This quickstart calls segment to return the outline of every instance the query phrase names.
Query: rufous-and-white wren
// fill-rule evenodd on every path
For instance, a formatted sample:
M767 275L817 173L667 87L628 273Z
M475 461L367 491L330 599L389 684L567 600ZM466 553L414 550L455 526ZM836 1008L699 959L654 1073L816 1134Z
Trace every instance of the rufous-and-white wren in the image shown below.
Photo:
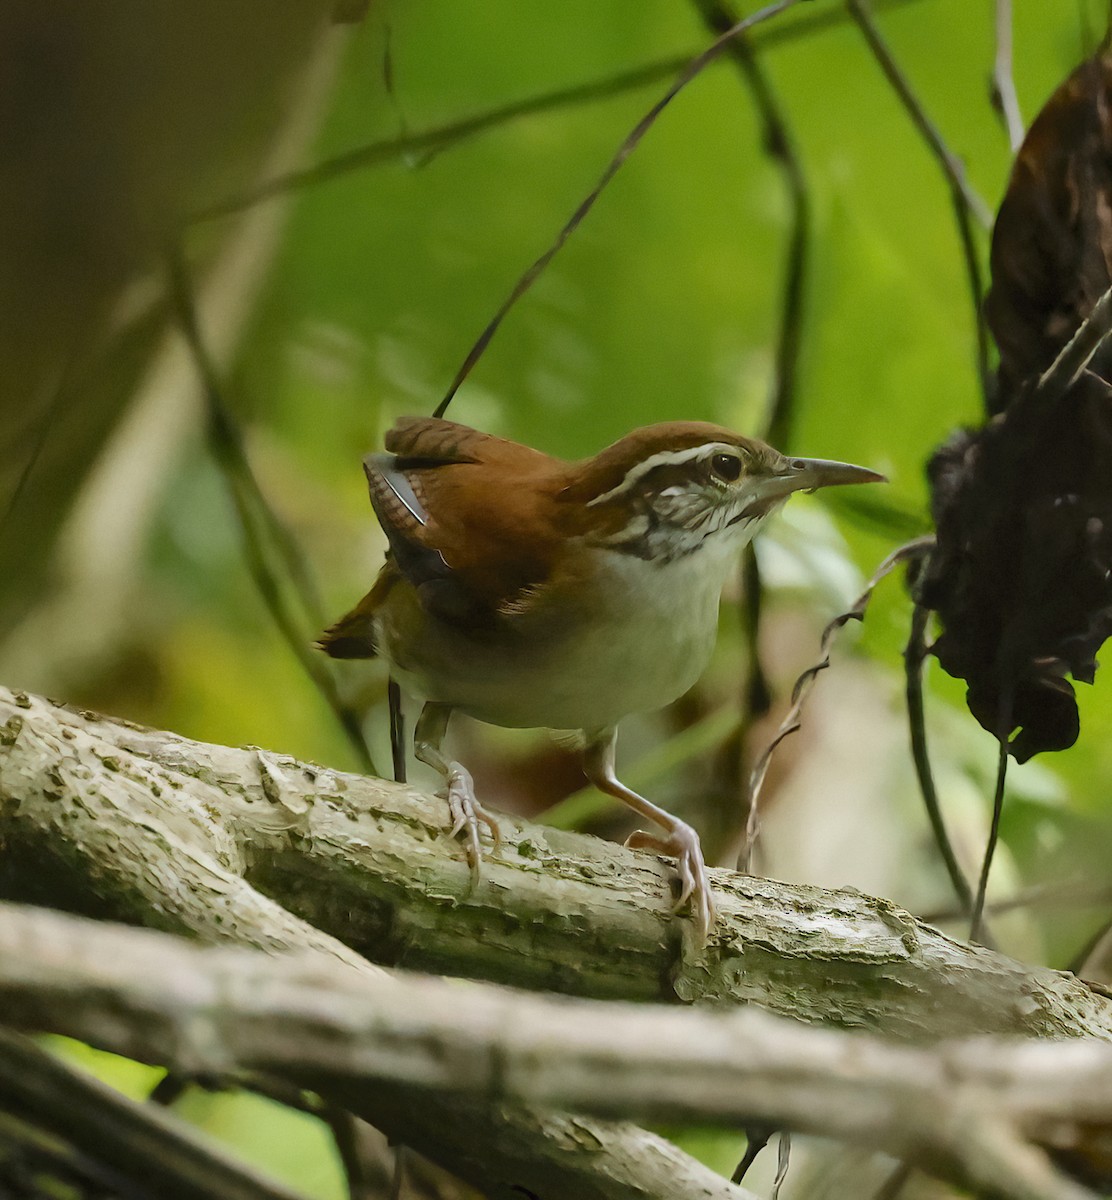
M660 709L690 688L705 668L715 643L720 593L739 553L766 518L794 491L884 479L872 470L837 462L787 457L761 442L703 422L670 422L639 428L591 458L571 463L441 418L404 418L386 435L386 452L364 459L371 499L390 549L372 590L321 637L320 646L337 659L382 656L403 688L425 702L414 733L414 754L444 776L455 833L466 832L470 861L479 862L481 823L497 836L497 822L477 801L467 769L443 755L441 745L452 710L498 726L581 731L586 778L664 830L662 835L636 832L628 844L677 858L681 886L677 908L690 900L699 938L706 939L715 910L698 835L690 826L623 786L614 772L616 725L626 714Z

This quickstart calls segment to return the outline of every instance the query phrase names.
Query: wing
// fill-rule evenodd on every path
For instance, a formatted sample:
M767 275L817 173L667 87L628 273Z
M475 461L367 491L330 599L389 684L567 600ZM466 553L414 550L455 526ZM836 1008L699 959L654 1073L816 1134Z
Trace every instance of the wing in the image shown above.
M434 417L401 420L386 437L386 453L370 455L364 462L373 506L389 542L391 560L400 576L415 589L422 608L437 619L477 633L529 612L543 595L559 537L550 518L554 495L563 478L564 464L533 449Z

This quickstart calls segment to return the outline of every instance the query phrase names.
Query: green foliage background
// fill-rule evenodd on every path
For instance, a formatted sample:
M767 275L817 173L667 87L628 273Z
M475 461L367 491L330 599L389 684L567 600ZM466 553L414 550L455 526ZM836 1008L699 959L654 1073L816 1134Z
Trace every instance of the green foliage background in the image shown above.
M333 618L365 591L382 556L358 463L398 414L431 411L473 340L525 266L543 250L665 82L511 121L423 159L413 154L299 189L263 290L222 384L264 491L305 548ZM647 136L575 236L508 321L448 415L570 458L589 454L639 424L684 416L757 429L770 391L789 212L782 174L765 152L750 96L727 61L692 83ZM926 524L923 461L953 428L980 420L969 290L946 182L852 24L846 21L817 33L779 38L762 53L804 165L811 209L811 252L793 451L872 464L892 477L885 504ZM233 513L198 419L166 469L130 602L126 634L62 697L205 740L262 745L354 770L357 765L336 724L270 623L247 574ZM379 4L352 30L311 161L701 48L708 40L694 6L673 0L454 0ZM993 52L991 3L966 0L909 0L879 14L883 31L923 104L991 208L1004 189L1011 153L987 98ZM1083 693L1083 735L1076 749L1016 775L1004 827L1013 886L1068 880L1104 886L1112 829L1103 781L1112 778L1112 698L1102 680ZM897 540L838 500L825 510L809 499L770 552L773 612L805 613L797 642L770 664L779 687L815 652L818 629ZM255 1111L260 1102L195 1096L182 1110L320 1200L342 1194L326 1139L308 1119ZM1027 120L1093 44L1099 7L1033 0L1015 0L1015 79ZM963 799L956 820L984 824L995 747L961 708L961 688L932 674L932 731L941 780ZM883 588L858 643L880 691L895 697L908 612L901 587ZM1060 966L1101 918L1099 904L1029 913L1016 943ZM906 768L892 799L924 839L907 897L947 900ZM706 703L730 703L742 665L731 611ZM388 762L378 675L344 678L347 694L365 699L378 763ZM230 218L189 230L185 249L196 265L220 253ZM138 1092L150 1081L130 1067L101 1064L111 1078ZM128 353L114 359L119 392L132 385ZM824 5L814 0L775 27L782 32ZM24 617L50 594L46 585L21 598ZM82 438L77 408L56 436ZM643 751L662 736L656 725L632 738ZM11 684L40 687L36 669L24 667ZM724 1164L736 1147L698 1142ZM681 792L692 780L681 773L660 786ZM798 539L818 539L819 551L800 557Z

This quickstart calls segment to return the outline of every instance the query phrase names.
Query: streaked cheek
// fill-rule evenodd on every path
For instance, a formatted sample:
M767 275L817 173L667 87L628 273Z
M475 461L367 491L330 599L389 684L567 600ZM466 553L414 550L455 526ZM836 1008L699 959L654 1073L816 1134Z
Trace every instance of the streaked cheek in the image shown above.
M720 501L720 497L707 497L688 488L675 487L664 490L660 493L654 506L660 517L669 524L686 528L702 522L714 511Z

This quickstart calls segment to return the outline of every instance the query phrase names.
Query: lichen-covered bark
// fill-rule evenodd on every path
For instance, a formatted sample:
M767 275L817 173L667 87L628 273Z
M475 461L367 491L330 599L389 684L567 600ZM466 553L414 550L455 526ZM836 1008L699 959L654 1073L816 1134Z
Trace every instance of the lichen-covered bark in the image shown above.
M302 789L287 787L288 770L256 751L204 746L0 688L0 897L22 899L217 942L234 942L269 950L321 950L365 975L379 971L343 942L254 888L280 857L295 861L315 845L309 815L324 816L348 830L353 854L368 837L387 858L415 840L436 843L438 807L430 798L306 766ZM519 1200L531 1181L544 1181L544 1200L745 1200L745 1193L661 1139L627 1123L600 1121L431 1093L427 1088L336 1087L325 1098L370 1120L391 1137L428 1155L495 1200ZM342 931L345 916L307 870L302 880L286 868L290 905L319 912ZM444 843L439 852L454 870L456 848ZM399 815L377 810L388 794Z
M495 1159L502 1191L551 1198L554 1168L576 1200L627 1195L648 1185L653 1196L733 1196L732 1189L656 1138L596 1119L615 1116L736 1127L759 1122L862 1144L1009 1200L1084 1200L1091 1195L1055 1171L1046 1148L1097 1168L1104 1156L1091 1155L1112 1126L1112 1044L1092 1038L1062 1042L986 1037L913 1046L859 1031L837 1030L774 1017L753 1006L683 1006L569 999L394 970L373 978L317 953L277 956L242 947L203 947L174 936L0 903L0 1013L15 1028L67 1034L129 1056L206 1077L253 1071L307 1085L411 1144L428 1144L472 1178L486 1178ZM195 1200L197 1176L227 1180L219 1199L243 1182L185 1144L182 1180ZM148 1143L168 1135L140 1119L137 1132ZM0 1109L4 1099L4 1038L0 1035ZM127 1110L123 1126L133 1135L138 1114ZM227 1200L255 1200L259 1185L246 1180L251 1192ZM22 1072L13 1085L27 1094Z
M272 949L311 944L354 962L372 961L585 996L756 1004L783 1015L914 1039L990 1032L1037 1036L1112 1035L1112 1005L1078 981L947 937L882 899L714 872L720 919L707 950L696 953L685 939L686 921L670 914L671 867L667 862L589 838L506 818L503 843L491 853L474 888L459 846L447 837L444 805L412 788L341 773L252 750L204 745L0 690L0 895L26 901L62 891L76 910L217 940L233 940Z

